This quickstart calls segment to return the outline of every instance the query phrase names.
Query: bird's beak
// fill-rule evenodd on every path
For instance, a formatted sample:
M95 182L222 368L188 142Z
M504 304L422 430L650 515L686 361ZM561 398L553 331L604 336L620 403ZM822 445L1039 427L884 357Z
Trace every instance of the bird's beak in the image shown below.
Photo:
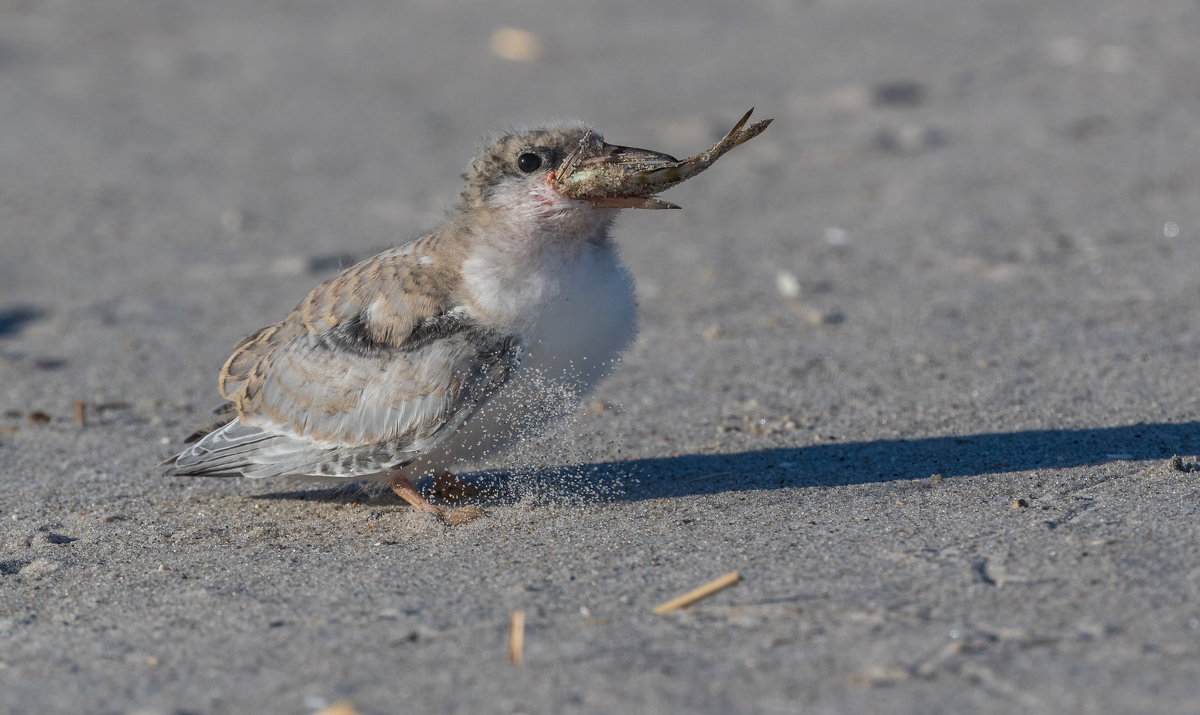
M678 209L677 205L654 198L657 188L646 183L641 179L649 172L678 165L680 160L667 154L644 149L609 144L585 139L578 148L568 156L550 179L551 185L567 196L588 202L597 207L610 208Z
M769 119L745 126L752 113L752 107L723 138L706 151L682 160L658 152L605 144L587 132L579 144L549 177L549 184L563 195L576 200L588 201L597 206L616 208L680 208L676 205L657 199L653 196L704 171L726 152L756 136L766 129L773 120Z
M631 167L639 171L646 171L677 164L679 160L667 154L645 149L615 145L599 142L596 148L584 151L584 155L579 161L578 168L615 165L625 167Z

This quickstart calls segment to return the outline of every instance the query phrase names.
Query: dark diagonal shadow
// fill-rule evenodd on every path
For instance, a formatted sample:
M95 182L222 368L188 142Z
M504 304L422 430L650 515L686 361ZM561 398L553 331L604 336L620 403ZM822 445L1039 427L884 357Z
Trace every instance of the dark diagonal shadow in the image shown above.
M40 319L44 315L44 311L34 307L25 305L16 305L0 309L0 337L15 335L21 332L27 323Z
M827 444L716 455L691 455L612 462L585 466L596 480L618 477L632 483L618 500L641 500L782 487L833 486L912 480L939 474L944 478L975 476L996 473L1086 466L1121 460L1167 459L1175 454L1190 455L1200 451L1200 421L1180 423L1144 424L1105 428L1049 430Z
M1086 466L1121 460L1167 459L1173 455L1193 455L1200 451L1200 421L1177 423L1140 424L1107 428L1039 430L971 435L824 444L724 454L699 454L596 463L562 468L583 475L588 483L601 484L617 482L625 484L623 492L596 497L596 501L636 501L739 491L814 486L838 486L912 480L939 474L944 478L975 476L996 473ZM386 490L367 493L352 484L337 488L281 492L259 496L264 499L302 499L320 501L399 502ZM483 480L494 485L521 479L521 472L491 471Z

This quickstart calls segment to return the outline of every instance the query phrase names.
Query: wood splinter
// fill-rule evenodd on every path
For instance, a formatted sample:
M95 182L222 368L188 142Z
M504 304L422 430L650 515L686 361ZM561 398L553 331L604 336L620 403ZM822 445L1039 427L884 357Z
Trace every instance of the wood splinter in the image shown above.
M733 571L687 593L663 603L653 609L653 613L661 614L684 608L725 588L738 582L740 578L738 571Z
M510 633L508 653L509 662L520 667L523 661L523 650L525 619L525 615L523 610L514 610L511 615L510 624Z

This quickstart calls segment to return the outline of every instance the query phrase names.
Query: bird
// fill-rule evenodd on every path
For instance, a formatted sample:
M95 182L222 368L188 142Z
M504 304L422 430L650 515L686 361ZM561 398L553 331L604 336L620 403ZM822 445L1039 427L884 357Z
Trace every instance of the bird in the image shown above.
M502 133L486 145L468 165L459 199L440 228L362 261L315 287L282 321L256 331L238 343L220 371L218 383L226 419L164 464L167 476L315 476L381 480L416 509L457 525L482 514L481 509L435 506L418 492L412 480L519 438L522 402L537 375L563 381L579 399L607 374L637 334L637 306L633 280L611 235L617 209L679 207L647 197L648 188L573 198L554 174L570 158L571 167L603 171L680 164L666 153L610 144L582 123L570 122Z

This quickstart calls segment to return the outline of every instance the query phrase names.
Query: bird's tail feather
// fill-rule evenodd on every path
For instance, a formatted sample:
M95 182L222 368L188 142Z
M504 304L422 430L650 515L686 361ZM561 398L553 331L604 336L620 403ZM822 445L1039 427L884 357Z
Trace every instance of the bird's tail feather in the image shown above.
M258 427L249 426L236 419L205 435L172 460L165 476L269 476L265 474L250 474L265 467L255 457L260 457L265 450L288 441L285 437L268 432Z

